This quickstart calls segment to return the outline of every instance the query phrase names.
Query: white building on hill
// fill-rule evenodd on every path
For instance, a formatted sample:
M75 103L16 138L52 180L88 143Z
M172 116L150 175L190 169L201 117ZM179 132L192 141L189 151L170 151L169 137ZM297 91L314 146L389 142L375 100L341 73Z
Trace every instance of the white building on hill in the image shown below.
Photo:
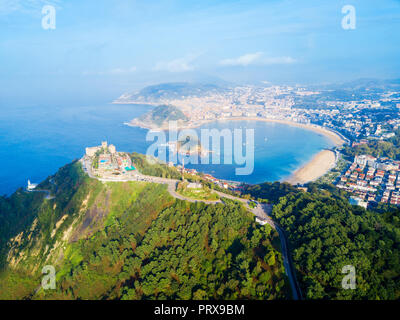
M34 190L37 186L39 184L33 184L29 181L31 180L28 180L27 190L30 191Z

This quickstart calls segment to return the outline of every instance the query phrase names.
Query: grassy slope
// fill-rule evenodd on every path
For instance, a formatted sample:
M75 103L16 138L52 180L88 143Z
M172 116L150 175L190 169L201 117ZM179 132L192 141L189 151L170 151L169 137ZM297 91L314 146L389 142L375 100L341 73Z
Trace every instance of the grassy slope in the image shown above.
M181 179L181 173L174 167L169 167L165 164L156 159L154 163L149 163L147 160L145 155L134 152L130 155L133 163L139 171L141 173L145 175L155 176L159 177L177 179Z
M203 200L214 201L219 199L219 198L218 194L212 192L212 190L207 187L191 189L192 188L187 188L187 182L183 183L181 183L183 182L179 183L177 189L177 193L189 198L199 200Z

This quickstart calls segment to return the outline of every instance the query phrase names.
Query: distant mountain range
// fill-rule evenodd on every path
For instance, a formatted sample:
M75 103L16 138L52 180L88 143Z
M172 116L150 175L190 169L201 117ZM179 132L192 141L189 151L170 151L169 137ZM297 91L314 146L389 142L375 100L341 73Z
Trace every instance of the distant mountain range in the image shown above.
M400 89L400 79L386 79L386 80L367 78L362 78L356 80L340 83L335 83L323 85L319 85L311 86L319 89L328 90L341 90L362 91L379 91L386 90L391 88Z
M321 92L319 94L309 97L296 97L300 105L314 103L309 100L333 101L350 101L356 99L369 99L373 100L377 98L379 94L389 90L400 91L400 79L384 80L364 78L348 82L303 86L308 89ZM148 86L136 92L130 93L125 93L112 103L121 104L139 103L148 104L161 104L166 103L166 100L183 99L189 97L201 97L218 93L223 93L232 90L232 87L214 84L200 83L174 82L169 83L164 83ZM264 82L260 87L267 85ZM273 85L268 82L267 86Z
M326 101L338 101L369 100L376 100L380 99L380 95L391 90L396 91L400 91L400 79L387 80L371 79L360 79L352 81L341 83L308 86L308 88L312 90L319 91L319 94L308 96L295 96L295 107L304 108L322 108L326 107ZM394 99L392 105L395 105L396 101Z

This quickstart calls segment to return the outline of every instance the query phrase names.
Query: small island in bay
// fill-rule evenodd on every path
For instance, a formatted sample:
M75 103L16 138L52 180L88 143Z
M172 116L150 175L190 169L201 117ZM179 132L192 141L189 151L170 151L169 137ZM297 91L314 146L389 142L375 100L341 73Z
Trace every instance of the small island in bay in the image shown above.
M207 150L202 146L201 142L197 137L188 135L183 139L178 139L177 143L170 143L170 150L172 147L173 151L174 151L180 154L189 156L192 155L196 155L205 156L212 151Z

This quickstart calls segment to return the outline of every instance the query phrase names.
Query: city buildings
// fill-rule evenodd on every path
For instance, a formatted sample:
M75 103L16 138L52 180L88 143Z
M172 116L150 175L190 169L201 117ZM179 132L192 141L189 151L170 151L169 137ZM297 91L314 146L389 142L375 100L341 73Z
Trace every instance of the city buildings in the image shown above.
M359 155L354 158L354 161L339 178L336 186L349 192L353 195L350 199L350 203L360 205L365 207L374 203L389 203L395 205L400 205L400 162L385 158L377 158L366 155Z

